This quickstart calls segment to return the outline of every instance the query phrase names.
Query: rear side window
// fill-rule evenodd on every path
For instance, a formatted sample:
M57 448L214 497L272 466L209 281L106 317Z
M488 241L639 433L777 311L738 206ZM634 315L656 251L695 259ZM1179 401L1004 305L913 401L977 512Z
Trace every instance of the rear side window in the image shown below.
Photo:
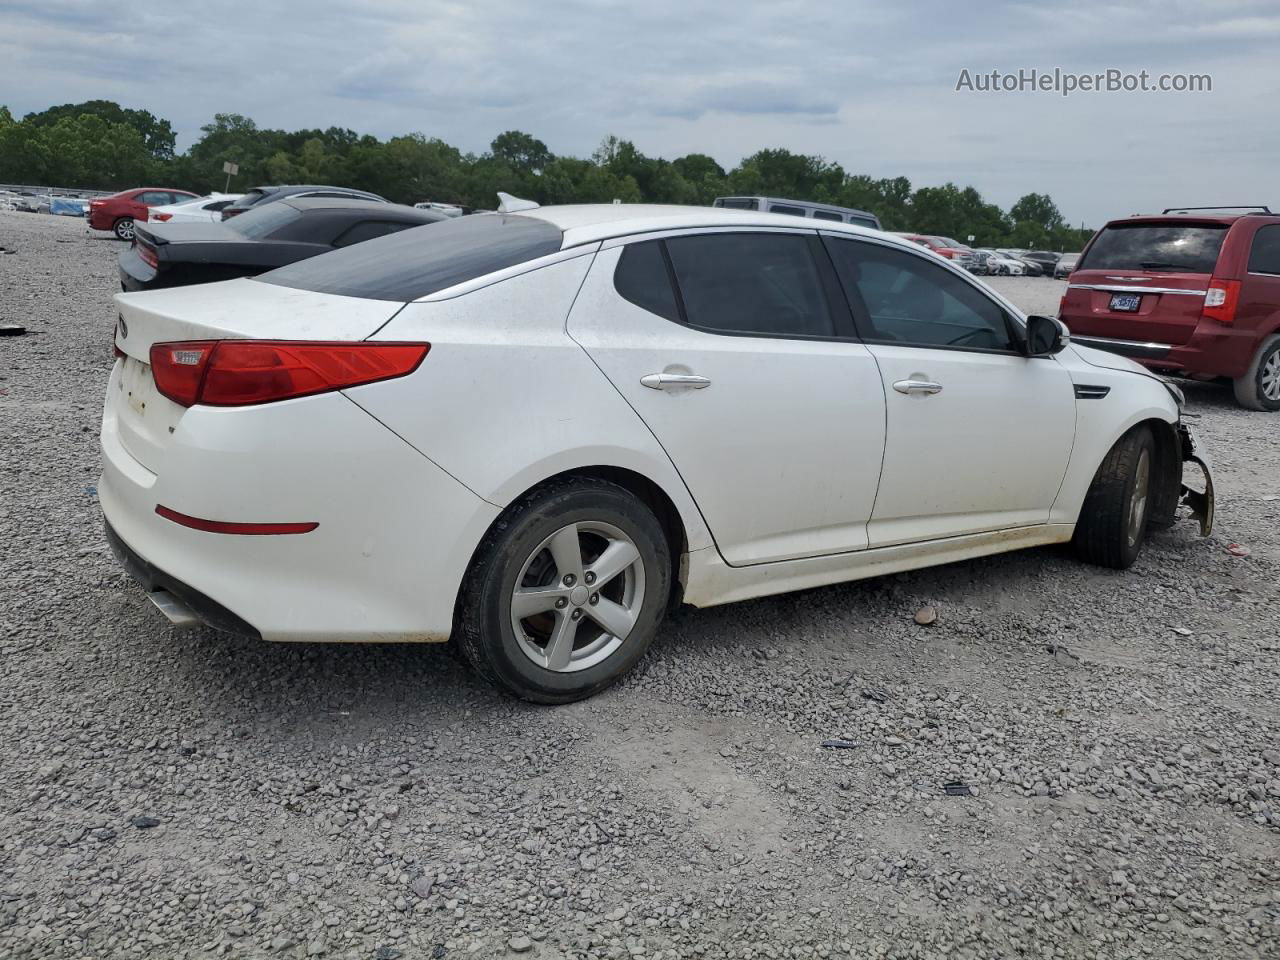
M1003 309L959 275L916 254L871 243L827 237L826 243L865 340L907 346L959 348L1006 351L1012 349L1009 326Z
M754 210L757 209L757 203L754 199L744 198L720 198L715 201L714 205L719 207L726 208Z
M172 195L166 192L154 191L148 191L140 194L136 197L136 201L148 206L157 205L166 205L172 203Z
M625 299L639 307L673 322L680 322L679 312L659 239L629 244L625 247L615 270L614 282L617 292Z
M805 209L788 205L776 204L772 204L769 209L770 212L800 216L805 216L806 212Z
M879 225L876 221L866 218L854 216L850 215L848 222L851 224L874 229L879 229Z
M333 241L334 247L341 247L363 242L397 232L419 224L405 222L383 221L363 221L350 227Z
M537 217L500 214L477 214L418 227L343 248L260 275L256 280L283 286L342 296L408 302L457 284L560 251L563 239L560 229Z
M301 217L301 212L288 203L278 202L254 207L239 216L224 222L227 227L248 239L261 239L273 234Z
M1227 225L1168 223L1131 223L1108 226L1097 236L1080 265L1080 269L1139 270L1163 270L1210 274L1214 272L1221 247L1227 231Z
M670 238L666 242L689 325L716 332L791 337L828 337L834 335L834 326L807 238L796 234L724 233Z
M831 221L842 222L842 215L834 212L819 210L814 210L812 216L816 219L828 220Z
M1280 275L1280 224L1260 227L1253 240L1248 265L1248 272L1263 274Z

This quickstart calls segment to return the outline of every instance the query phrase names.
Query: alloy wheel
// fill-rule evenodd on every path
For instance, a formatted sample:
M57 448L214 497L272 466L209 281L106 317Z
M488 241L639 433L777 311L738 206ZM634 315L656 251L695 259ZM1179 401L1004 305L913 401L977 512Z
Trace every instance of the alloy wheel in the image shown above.
M1150 478L1150 452L1145 448L1141 451L1135 471L1134 486L1129 505L1127 528L1127 537L1129 546L1134 546L1140 540L1145 526Z
M607 659L622 645L636 623L645 599L645 568L636 544L620 529L604 522L584 521L563 526L537 545L523 564L510 599L510 619L518 645L528 659L547 670L565 673L587 669Z
M1259 390L1269 401L1280 401L1280 349L1275 349L1266 360L1259 373Z

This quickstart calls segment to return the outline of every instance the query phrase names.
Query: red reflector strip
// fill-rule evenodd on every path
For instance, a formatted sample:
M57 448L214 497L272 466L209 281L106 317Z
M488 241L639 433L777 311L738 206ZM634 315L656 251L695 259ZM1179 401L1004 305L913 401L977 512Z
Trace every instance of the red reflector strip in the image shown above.
M275 523L249 523L214 521L189 516L158 504L155 509L156 514L180 525L205 532L236 535L280 535L309 533L320 525L316 522Z

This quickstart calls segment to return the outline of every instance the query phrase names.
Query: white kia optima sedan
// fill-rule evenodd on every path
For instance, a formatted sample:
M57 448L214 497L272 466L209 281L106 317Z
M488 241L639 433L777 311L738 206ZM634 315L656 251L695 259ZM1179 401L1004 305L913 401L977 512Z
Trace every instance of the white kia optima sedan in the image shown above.
M983 284L917 244L866 228L730 209L612 205L555 207L469 216L393 234L248 279L118 296L119 324L101 435L105 468L98 492L116 554L170 618L275 641L454 641L481 674L526 699L555 704L594 694L640 659L674 602L705 606L1069 540L1084 560L1122 569L1135 560L1149 529L1167 526L1185 501L1209 532L1213 485L1180 413L1179 391L1125 358L1072 346L1056 319L1026 316ZM1198 491L1181 485L1186 460L1205 468Z

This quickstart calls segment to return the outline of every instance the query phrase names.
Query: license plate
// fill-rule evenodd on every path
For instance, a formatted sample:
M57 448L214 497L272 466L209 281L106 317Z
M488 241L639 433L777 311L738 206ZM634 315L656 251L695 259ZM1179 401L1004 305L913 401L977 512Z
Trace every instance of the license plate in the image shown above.
M1141 301L1141 294L1113 294L1110 299L1110 310L1116 312L1136 312L1139 308Z

